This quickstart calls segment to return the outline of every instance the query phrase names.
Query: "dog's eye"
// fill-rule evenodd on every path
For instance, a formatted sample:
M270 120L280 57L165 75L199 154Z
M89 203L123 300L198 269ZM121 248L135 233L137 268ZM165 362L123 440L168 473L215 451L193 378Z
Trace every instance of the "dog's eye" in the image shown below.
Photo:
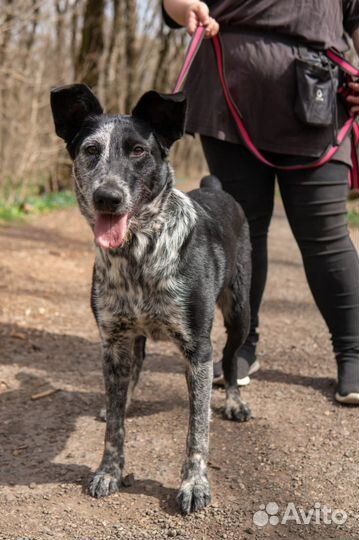
M131 156L134 157L140 157L145 153L145 149L140 145L136 145L132 148L131 152Z
M87 155L89 155L93 156L98 154L99 152L99 150L97 146L93 144L85 147L85 151Z

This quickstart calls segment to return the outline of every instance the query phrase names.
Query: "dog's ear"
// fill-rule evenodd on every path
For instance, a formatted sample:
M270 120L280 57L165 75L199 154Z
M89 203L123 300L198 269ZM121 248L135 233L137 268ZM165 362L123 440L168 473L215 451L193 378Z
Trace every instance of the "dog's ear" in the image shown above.
M132 111L134 117L144 120L150 124L156 132L164 146L168 148L177 140L183 136L184 131L186 108L186 100L184 94L181 92L174 94L165 94L154 91L149 91L142 96Z
M80 129L85 119L90 115L99 115L104 112L97 98L85 84L74 84L55 88L51 92L51 106L55 127L56 134L63 139L69 145Z

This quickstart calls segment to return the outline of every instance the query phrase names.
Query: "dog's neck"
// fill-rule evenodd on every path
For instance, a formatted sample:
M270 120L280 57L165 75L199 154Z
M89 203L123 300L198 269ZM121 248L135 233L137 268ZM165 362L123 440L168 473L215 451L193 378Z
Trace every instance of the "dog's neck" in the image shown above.
M166 210L168 204L174 191L175 181L174 172L168 163L168 169L166 181L160 192L150 201L142 205L140 211L136 213L132 220L131 227L132 237L136 235L136 233L146 231L151 235L151 231L157 232L158 228L158 222L162 222L161 217Z

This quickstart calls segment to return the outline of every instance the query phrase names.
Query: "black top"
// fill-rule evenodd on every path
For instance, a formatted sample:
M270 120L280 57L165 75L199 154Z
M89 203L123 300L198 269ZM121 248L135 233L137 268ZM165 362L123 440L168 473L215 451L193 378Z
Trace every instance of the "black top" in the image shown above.
M352 34L359 26L359 0L214 0L206 2L210 9L210 13L220 23L220 34L224 51L225 72L230 92L240 111L249 134L258 148L273 152L312 157L319 157L334 137L332 128L311 127L301 122L295 115L294 106L297 91L295 61L299 57L299 45L325 49L333 46L342 53L349 48L346 33ZM237 129L227 107L217 73L217 69L211 41L205 39L191 68L185 88L188 99L187 131L206 135L232 142L241 142ZM348 139L337 153L336 158L350 164L350 147ZM339 108L340 123L347 117L344 108L340 103ZM172 27L179 26L164 12L165 21Z

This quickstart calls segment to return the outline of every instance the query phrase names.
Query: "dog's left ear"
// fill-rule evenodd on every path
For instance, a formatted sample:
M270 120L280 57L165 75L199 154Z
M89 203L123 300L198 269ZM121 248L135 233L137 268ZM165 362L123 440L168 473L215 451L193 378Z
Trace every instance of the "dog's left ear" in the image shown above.
M85 84L74 84L55 88L51 92L51 106L55 127L56 134L63 139L69 145L80 129L86 117L93 115L101 115L103 110L97 98Z
M174 94L165 94L154 91L149 91L142 96L132 111L133 116L149 123L153 128L166 148L170 148L172 144L183 136L184 131L186 108L186 100L184 94L181 92Z

